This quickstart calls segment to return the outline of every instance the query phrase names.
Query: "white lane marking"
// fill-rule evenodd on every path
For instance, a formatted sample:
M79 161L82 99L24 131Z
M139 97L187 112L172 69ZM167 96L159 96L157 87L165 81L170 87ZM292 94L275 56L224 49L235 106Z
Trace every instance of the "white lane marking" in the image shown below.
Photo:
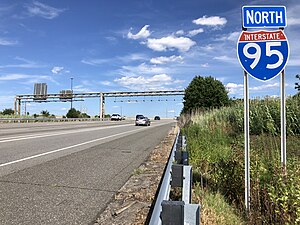
M121 125L105 127L95 128L90 128L79 130L71 131L59 132L51 133L47 133L42 135L40 134L34 135L30 135L18 136L14 137L0 138L0 143L3 143L17 141L31 139L46 137L53 136L68 134L76 133L93 131L98 130L113 128L116 128L126 126L132 126L132 124L124 124L126 125Z
M128 131L112 135L100 138L85 142L70 146L58 149L43 153L27 157L17 160L9 162L2 164L0 164L0 167L2 167L13 164L24 161L36 158L47 155L55 153L69 149L77 147L88 144L99 141L114 137L119 136L125 134L133 133L135 132L139 132L139 130L131 130L133 131Z

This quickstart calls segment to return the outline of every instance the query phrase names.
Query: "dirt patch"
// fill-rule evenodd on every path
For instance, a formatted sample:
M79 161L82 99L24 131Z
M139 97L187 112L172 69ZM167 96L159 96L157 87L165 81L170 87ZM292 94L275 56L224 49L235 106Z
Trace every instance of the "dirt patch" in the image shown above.
M138 169L136 169L131 177L125 184L115 195L113 200L108 205L104 212L100 214L94 224L95 225L105 225L109 224L120 225L136 225L145 224L151 205L153 201L159 184L176 136L178 130L177 126L171 130L167 136L151 153L147 161L142 164Z

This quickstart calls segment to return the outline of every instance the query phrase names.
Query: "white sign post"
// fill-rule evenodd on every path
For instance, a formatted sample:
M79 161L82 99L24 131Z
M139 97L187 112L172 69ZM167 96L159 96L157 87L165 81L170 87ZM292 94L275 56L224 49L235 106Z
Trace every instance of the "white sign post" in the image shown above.
M243 30L238 40L237 51L239 61L244 70L244 120L245 174L245 204L246 212L249 213L250 209L250 149L249 126L249 93L248 74L257 79L263 81L267 81L273 78L279 74L281 74L281 82L280 86L281 94L281 161L284 172L286 171L286 117L285 94L285 78L284 69L287 63L289 54L289 47L286 36L283 31L283 27L286 27L286 10L285 6L243 6L242 8ZM262 30L251 32L246 32L247 28L277 28L278 30L272 31L268 30L266 31Z

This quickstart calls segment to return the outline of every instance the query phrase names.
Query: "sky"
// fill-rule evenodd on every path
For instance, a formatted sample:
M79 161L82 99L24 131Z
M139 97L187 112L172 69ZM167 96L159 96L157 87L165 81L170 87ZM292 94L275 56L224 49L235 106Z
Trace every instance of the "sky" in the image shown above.
M47 83L48 93L58 93L71 88L71 77L74 93L97 92L168 90L184 90L195 76L211 76L221 81L228 88L230 98L243 98L243 71L237 57L237 43L241 30L241 9L243 5L285 5L287 10L287 26L284 31L288 39L290 50L289 60L286 67L286 95L295 95L295 75L300 73L300 47L299 43L300 31L300 0L279 1L275 0L211 0L207 1L191 0L182 1L176 0L117 0L47 0L43 1L11 0L0 0L0 111L6 108L13 108L14 97L19 94L33 94L35 83ZM182 96L171 97L115 98L106 98L105 103L105 113L117 113L127 116L142 114L149 116L173 117L178 115L183 107ZM280 80L278 76L269 81L263 82L250 77L249 82L250 97L280 96ZM70 103L27 103L22 105L22 115L25 111L34 114L46 110L55 115L65 115L70 107ZM84 99L86 100L73 102L73 107L92 116L99 114L99 99Z

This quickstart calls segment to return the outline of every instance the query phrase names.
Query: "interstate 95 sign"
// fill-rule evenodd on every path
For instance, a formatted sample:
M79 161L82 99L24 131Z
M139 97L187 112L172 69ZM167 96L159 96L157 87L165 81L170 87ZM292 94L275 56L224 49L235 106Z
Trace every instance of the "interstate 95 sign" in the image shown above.
M270 80L279 74L284 69L286 64L288 60L289 52L289 48L287 38L282 30L277 30L275 31L261 31L251 32L243 31L240 36L238 42L237 50L238 56L240 63L246 72L255 78L264 81Z

